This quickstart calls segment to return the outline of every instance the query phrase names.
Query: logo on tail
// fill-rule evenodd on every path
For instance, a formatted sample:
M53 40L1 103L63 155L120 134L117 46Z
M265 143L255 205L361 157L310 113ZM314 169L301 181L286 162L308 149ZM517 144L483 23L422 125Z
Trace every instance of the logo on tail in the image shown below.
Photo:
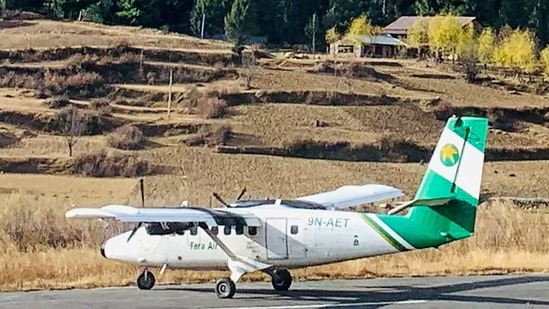
M442 147L440 154L440 159L442 164L448 167L452 167L453 166L458 162L460 154L456 146L452 144L447 144Z

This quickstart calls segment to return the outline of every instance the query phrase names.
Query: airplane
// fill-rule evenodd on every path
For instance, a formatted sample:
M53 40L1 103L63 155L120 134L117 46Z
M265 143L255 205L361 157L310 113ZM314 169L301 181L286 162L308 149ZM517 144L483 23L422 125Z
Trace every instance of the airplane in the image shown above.
M288 290L292 283L291 269L327 264L381 255L435 247L472 236L475 229L476 212L479 200L489 120L483 117L469 116L451 116L445 124L414 199L400 204L386 213L371 213L348 210L352 207L400 197L404 195L400 189L383 184L346 185L335 190L289 199L262 199L240 200L243 193L234 202L218 208L192 207L185 203L178 207L134 207L123 205L109 205L99 208L74 208L66 212L66 218L97 218L137 223L133 229L108 239L101 245L100 252L104 258L140 265L142 270L137 279L138 288L148 290L154 286L155 278L149 268L161 268L160 275L167 269L214 270L230 270L230 277L222 278L216 282L214 291L218 298L232 298L236 291L236 284L244 274L259 271L270 275L273 288L278 291ZM142 204L144 204L143 185L141 181ZM406 209L406 214L399 214Z

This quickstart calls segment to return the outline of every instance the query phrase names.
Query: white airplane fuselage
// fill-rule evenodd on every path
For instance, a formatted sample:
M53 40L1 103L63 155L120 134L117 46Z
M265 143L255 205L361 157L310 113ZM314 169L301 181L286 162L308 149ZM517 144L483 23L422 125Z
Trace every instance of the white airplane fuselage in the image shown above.
M224 225L217 226L217 237L233 252L241 257L245 257L278 267L290 269L330 263L395 252L399 251L368 223L365 216L379 224L383 225L375 215L346 211L339 211L308 209L298 209L279 206L273 210L273 204L245 209L251 212L261 220L262 226L257 228L245 226L238 228L231 226L230 233ZM149 235L144 225L128 240L131 230L109 239L102 246L103 255L107 258L149 267L160 267L165 265L169 268L204 270L214 270L227 269L228 256L212 237L201 228L186 230L183 235L174 234L162 235ZM405 243L397 234L392 236Z

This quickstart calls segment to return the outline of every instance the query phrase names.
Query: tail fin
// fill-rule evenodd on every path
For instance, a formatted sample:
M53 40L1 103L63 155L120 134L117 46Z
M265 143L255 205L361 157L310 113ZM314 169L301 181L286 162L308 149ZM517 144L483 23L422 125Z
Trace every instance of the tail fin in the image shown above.
M382 216L381 219L415 248L432 247L471 236L474 231L476 216L476 212L479 200L488 127L488 120L484 118L468 116L466 117L451 117L446 124L429 163L427 171L422 180L414 200L418 201L417 206L413 206L406 216ZM422 201L438 201L444 202L431 206L426 202L422 205Z

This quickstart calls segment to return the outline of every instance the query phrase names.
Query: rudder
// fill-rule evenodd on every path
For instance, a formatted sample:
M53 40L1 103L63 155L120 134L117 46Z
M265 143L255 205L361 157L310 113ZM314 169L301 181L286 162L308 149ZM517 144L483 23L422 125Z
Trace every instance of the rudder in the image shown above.
M454 240L470 236L474 231L476 216L476 209L479 201L488 127L488 119L479 117L468 116L466 117L452 117L448 119L429 163L428 169L423 178L416 195L415 199L431 199L443 197L451 197L452 199L447 205L431 207L413 207L408 216L410 220L436 226L447 234L448 240Z

